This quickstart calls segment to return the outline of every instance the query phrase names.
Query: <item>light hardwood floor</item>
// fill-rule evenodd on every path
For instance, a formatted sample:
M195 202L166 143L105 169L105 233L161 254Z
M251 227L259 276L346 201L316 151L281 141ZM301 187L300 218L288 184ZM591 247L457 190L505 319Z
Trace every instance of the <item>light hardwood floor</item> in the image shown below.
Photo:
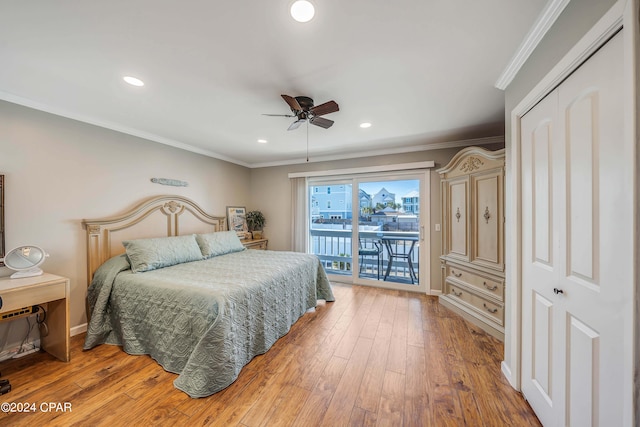
M0 397L0 402L35 403L37 411L28 413L0 413L0 425L61 426L182 425L259 426L374 426L516 426L541 425L522 396L511 388L500 372L503 344L438 304L437 298L410 293L334 283L335 303L319 303L315 312L308 312L265 354L254 358L242 371L237 381L223 391L204 399L192 399L171 385L177 375L166 372L148 356L129 356L116 346L103 345L88 351L82 351L83 335L72 338L72 362L64 364L44 352L0 363L2 378L9 378L14 390ZM41 405L48 402L72 404L70 411L43 411Z

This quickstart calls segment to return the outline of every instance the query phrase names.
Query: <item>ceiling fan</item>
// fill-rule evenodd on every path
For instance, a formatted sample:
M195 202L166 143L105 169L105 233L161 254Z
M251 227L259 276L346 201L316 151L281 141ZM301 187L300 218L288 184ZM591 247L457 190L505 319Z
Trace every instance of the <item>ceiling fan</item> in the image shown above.
M310 97L302 96L293 97L286 95L281 95L290 108L293 114L262 114L267 116L294 117L297 119L288 127L288 131L296 129L303 123L307 121L312 124L327 129L333 125L334 121L319 116L324 115L339 111L339 107L337 103L332 100L314 107L314 101Z

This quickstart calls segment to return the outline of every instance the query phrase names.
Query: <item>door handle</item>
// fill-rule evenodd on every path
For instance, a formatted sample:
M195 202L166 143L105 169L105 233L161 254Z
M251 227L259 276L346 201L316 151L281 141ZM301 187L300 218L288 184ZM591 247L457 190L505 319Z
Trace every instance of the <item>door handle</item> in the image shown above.
M561 294L565 293L564 292L562 289L554 288L553 291L556 295Z

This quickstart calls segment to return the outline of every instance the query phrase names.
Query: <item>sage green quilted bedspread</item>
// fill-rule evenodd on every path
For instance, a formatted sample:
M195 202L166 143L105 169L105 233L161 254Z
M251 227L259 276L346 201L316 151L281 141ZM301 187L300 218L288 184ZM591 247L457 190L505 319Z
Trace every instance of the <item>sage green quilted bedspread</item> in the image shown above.
M173 385L193 397L205 397L223 389L235 381L241 369L254 357L267 351L307 310L316 306L318 298L334 302L334 297L327 277L316 256L291 252L247 250L198 261L185 263L142 273L132 273L125 255L112 258L97 270L88 292L88 300L91 313L84 348L89 349L103 343L121 345L128 354L148 354L167 371L179 374Z

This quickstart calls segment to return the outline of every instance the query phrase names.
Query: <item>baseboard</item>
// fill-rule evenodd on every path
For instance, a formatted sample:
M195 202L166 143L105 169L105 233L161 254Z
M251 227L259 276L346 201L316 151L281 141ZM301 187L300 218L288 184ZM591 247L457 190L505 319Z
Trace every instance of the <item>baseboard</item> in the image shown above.
M502 360L501 365L501 370L503 374L509 383L514 389L519 391L519 389L512 376L512 373L510 368L506 362Z
M70 331L70 336L72 337L83 333L87 331L87 323L85 323L71 328Z

